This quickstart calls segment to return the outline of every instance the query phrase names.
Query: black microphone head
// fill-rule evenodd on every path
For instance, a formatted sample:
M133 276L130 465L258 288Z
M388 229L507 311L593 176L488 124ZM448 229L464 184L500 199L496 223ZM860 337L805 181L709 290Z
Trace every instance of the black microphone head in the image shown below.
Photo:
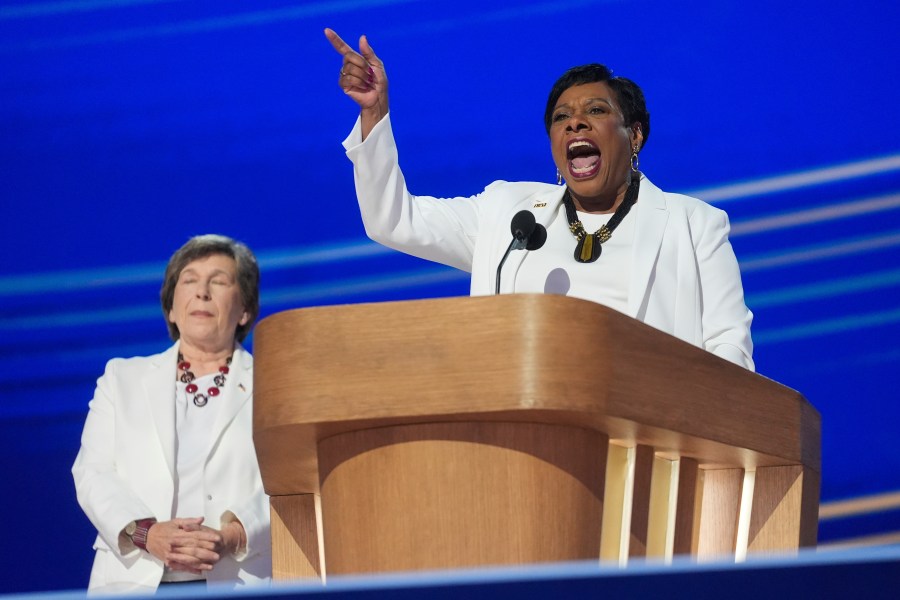
M547 237L547 229L541 224L537 223L528 239L525 249L531 251L540 249L546 241Z
M515 214L511 222L511 231L514 238L520 242L526 241L533 231L535 227L535 217L529 210L522 210Z

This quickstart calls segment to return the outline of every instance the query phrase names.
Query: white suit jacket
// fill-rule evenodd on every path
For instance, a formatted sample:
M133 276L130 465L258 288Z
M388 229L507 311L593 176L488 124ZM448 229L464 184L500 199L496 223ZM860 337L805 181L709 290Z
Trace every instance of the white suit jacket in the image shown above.
M72 469L79 503L99 532L94 545L96 554L88 590L95 592L153 591L160 582L164 566L158 559L136 548L122 531L131 521L154 516L160 522L173 518L176 454L175 389L178 343L154 356L110 360L90 402L80 450ZM234 587L249 583L267 581L271 575L271 552L268 497L264 494L252 436L252 356L240 346L236 348L222 394L211 401L223 403L210 437L204 475L204 524L217 529L236 517L246 529L248 544L244 555L223 557L207 575L208 585L225 584Z
M726 213L695 198L663 192L642 175L638 200L628 217L636 219L627 315L752 370L751 313L745 305L739 267L728 238L730 227ZM527 208L544 227L557 215L564 191L562 186L532 182L494 182L476 197L443 199L411 195L406 188L388 115L375 126L363 143L359 121L343 144L354 166L356 190L366 231L371 239L402 252L471 272L471 295L494 294L497 267L511 240L510 221L517 212ZM528 252L520 251L510 254L501 273L501 293L513 292L516 274Z

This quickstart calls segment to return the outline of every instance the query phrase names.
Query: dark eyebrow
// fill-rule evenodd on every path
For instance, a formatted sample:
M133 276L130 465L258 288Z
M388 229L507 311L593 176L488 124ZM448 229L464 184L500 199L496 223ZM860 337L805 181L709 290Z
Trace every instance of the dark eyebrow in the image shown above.
M584 102L586 104L598 103L602 103L612 108L615 106L608 98L600 97L591 97L585 99ZM570 103L564 103L554 107L553 112L563 108L570 108Z

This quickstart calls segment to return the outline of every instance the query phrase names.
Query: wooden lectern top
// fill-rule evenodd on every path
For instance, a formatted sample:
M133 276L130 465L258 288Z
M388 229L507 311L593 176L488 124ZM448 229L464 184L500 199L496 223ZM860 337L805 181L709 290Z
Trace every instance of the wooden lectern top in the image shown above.
M254 439L266 492L273 496L318 492L320 484L315 448L320 440L343 432L406 423L448 422L466 420L556 423L598 430L629 444L644 444L685 457L703 457L705 463L741 464L744 468L797 464L819 472L820 416L801 394L597 303L555 295L518 294L305 308L278 313L261 321L254 332Z

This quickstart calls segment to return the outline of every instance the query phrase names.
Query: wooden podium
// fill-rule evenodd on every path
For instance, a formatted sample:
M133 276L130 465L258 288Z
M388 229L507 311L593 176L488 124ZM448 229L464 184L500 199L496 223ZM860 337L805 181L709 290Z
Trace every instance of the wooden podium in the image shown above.
M274 577L284 579L346 574L594 559L625 565L629 557L742 557L748 552L790 552L816 543L820 463L820 417L801 394L596 303L552 295L505 295L297 309L274 314L255 328L254 438L266 492L271 496Z

